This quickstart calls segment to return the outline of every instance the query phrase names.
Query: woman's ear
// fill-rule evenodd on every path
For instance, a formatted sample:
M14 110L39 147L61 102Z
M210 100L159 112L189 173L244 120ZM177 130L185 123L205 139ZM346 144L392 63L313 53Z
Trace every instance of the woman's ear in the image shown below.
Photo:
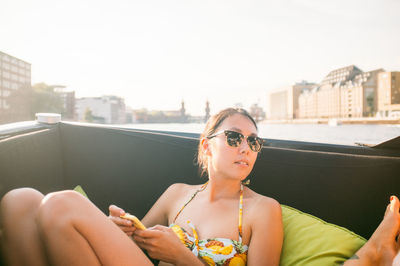
M210 141L206 138L202 138L201 141L202 148L204 155L211 155L211 153L209 147L209 142L207 141Z

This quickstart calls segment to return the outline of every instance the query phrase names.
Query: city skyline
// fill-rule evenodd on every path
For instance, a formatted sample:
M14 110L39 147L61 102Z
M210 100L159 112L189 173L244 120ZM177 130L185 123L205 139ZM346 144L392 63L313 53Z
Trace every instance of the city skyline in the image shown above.
M184 99L187 112L192 115L204 115L206 99L210 101L211 113L240 102L248 109L252 103L258 103L265 111L268 91L304 80L319 83L333 69L354 65L365 71L383 68L387 71L400 71L400 65L400 19L396 14L400 7L400 0L339 1L324 3L314 0L294 0L259 2L249 0L245 5L238 1L203 1L199 3L192 1L118 1L110 7L106 1L87 1L83 3L75 0L63 3L41 0L35 2L6 0L0 3L0 33L1 39L0 50L32 64L32 83L62 84L76 91L76 97L116 95L124 98L127 105L135 109L145 108L150 109L177 110Z

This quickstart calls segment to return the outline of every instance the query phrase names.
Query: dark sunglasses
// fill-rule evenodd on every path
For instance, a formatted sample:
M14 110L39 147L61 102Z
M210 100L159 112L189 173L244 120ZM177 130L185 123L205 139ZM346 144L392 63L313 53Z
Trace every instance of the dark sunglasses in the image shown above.
M243 139L246 139L249 146L252 151L256 152L260 152L262 148L264 140L259 137L255 136L245 136L242 134L238 132L229 130L223 130L206 137L210 139L217 136L221 134L225 134L226 138L227 144L232 147L237 147L242 144Z

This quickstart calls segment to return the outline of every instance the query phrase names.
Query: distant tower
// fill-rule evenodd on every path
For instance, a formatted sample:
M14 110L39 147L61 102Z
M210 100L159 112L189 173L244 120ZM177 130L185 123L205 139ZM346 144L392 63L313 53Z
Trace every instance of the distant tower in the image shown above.
M210 112L209 101L207 100L206 102L205 115L204 121L207 122L210 116Z
M181 110L180 108L181 116L181 122L186 122L185 106L184 102L182 99L181 106Z

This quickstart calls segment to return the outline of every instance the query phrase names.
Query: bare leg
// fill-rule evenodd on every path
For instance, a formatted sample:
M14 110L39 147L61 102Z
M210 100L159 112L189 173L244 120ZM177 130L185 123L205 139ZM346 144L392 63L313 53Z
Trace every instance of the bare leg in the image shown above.
M25 188L10 191L2 198L0 206L0 220L2 235L2 246L7 264L8 265L47 265L46 257L44 253L44 249L41 241L35 220L40 203L44 196L39 192L33 189Z
M353 265L384 265L390 266L394 265L398 266L397 262L393 260L399 252L399 244L397 238L399 234L400 226L400 215L399 210L400 204L398 198L394 196L390 203L387 207L383 221L381 223L366 244L357 252L355 257L347 261L344 265L348 266Z
M96 207L88 200L79 194L73 191L64 191L49 194L43 200L38 213L38 225L43 239L46 244L47 250L51 264L59 265L152 265L150 261L136 244L128 237Z

